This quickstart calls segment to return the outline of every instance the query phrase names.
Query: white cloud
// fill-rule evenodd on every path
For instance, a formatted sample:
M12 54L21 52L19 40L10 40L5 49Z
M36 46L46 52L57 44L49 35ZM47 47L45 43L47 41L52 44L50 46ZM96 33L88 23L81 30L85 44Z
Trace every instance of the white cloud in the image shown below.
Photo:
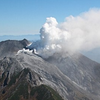
M66 21L64 23L63 22L61 26L63 29L67 29L70 32L71 36L71 37L68 44L69 48L72 44L73 45L73 49L76 50L76 49L79 50L89 50L93 49L97 47L100 47L100 9L92 9L87 12L83 13L79 16L75 17L71 16L66 18Z
M87 12L83 13L78 16L74 17L75 16L70 16L66 18L66 21L60 24L56 21L56 19L52 17L48 18L47 18L46 22L42 27L40 30L41 35L41 40L39 42L37 47L35 47L37 50L38 54L42 56L47 57L51 55L53 55L53 53L58 52L62 50L69 51L74 51L74 52L78 50L89 50L93 49L97 47L100 47L100 9L92 9Z

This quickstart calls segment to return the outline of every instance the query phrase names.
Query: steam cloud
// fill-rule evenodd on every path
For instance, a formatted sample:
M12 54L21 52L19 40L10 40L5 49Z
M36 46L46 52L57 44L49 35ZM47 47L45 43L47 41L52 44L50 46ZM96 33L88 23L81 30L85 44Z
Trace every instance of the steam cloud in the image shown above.
M95 48L100 47L100 9L92 9L87 12L83 13L76 17L72 16L67 17L65 21L65 22L58 24L58 23L55 18L51 17L46 19L46 23L44 24L40 30L40 35L41 39L38 41L37 41L30 46L32 49L32 47L35 48L37 53L41 56L45 58L52 55L56 52L62 51L69 51L73 52L85 50L91 50Z

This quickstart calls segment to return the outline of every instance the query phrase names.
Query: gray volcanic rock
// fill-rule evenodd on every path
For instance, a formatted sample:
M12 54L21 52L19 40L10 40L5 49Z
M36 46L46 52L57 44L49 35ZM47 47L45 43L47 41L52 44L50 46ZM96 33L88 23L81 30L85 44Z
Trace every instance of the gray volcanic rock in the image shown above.
M12 72L12 75L10 75L11 67L7 64L11 62L7 60L11 60L8 58L2 61L0 61L0 62L5 68L5 70L0 79L0 100L41 100L41 97L44 100L63 100L61 96L55 91L51 88L47 86L42 84L42 81L41 76L36 73L30 69L28 68L26 68L18 72L15 69L13 74ZM13 59L12 64L14 63L13 61L15 60L16 63L16 60L14 59ZM5 66L4 63L4 62L6 62Z
M0 42L0 58L7 56L11 56L15 55L18 51L18 50L22 49L28 45L29 43L29 41L25 39L24 39L20 41L14 40L8 40Z
M37 55L30 52L24 51L17 53L17 51L21 49L27 45L29 43L25 40L21 41L12 41L8 40L8 42L6 41L0 43L0 55L3 56L8 56L3 58L0 61L0 93L2 96L0 95L0 99L5 98L2 100L6 100L5 97L8 98L9 93L19 90L18 89L18 87L20 83L25 83L23 82L30 84L31 87L40 86L41 84L45 84L47 87L47 85L51 87L61 95L64 100L100 100L100 73L100 64L97 63L78 53L74 54L73 55L67 52L63 52L56 53L52 56L47 59L42 59L44 58L40 57ZM8 90L8 92L5 93L5 90ZM11 89L11 91L9 92L9 89ZM18 54L16 55L15 55L16 53Z
M23 68L21 67L21 64L15 58L11 58L11 57L4 57L2 60L0 60L0 78L2 78L4 76L4 74L6 75L5 77L7 78L6 86L8 81L10 80L11 77L13 74L16 74L19 73ZM5 83L4 83L5 84ZM5 86L5 85L4 86Z
M86 57L81 54L78 53L74 54L70 54L67 52L63 53L56 53L52 56L45 60L52 64L58 67L60 71L70 79L73 83L87 91L92 94L95 95L100 98L100 72L99 74L100 70L100 64L94 61L93 61Z
M86 99L87 100L91 100L91 98L95 98L93 96L86 91L75 84L65 75L55 66L47 62L40 57L31 53L24 52L20 52L19 54L14 57L16 58L7 57L1 60L0 61L0 70L1 74L0 83L0 93L6 95L8 98L8 95L12 90L9 92L6 92L6 94L2 91L8 90L9 91L8 86L10 85L11 90L14 87L19 87L15 85L17 85L23 82L23 79L26 83L27 81L32 87L42 85L40 84L44 84L47 85L51 87L61 95L64 99L65 100L82 100ZM27 74L22 74L25 73ZM22 78L25 77L24 79ZM14 77L15 75L15 79ZM17 82L18 80L18 84ZM2 99L4 100L6 99ZM28 70L25 70L26 69Z
M43 83L44 84L48 85L57 91L58 91L58 92L64 99L65 100L90 100L94 99L93 100L97 99L95 100L99 100L97 96L97 98L92 96L91 93L90 93L83 88L76 84L69 78L59 70L59 68L51 63L51 64L46 61L40 57L39 57L36 55L30 53L22 52L18 54L16 59L23 65L23 68L29 68L34 71L42 77ZM84 99L85 98L87 99Z

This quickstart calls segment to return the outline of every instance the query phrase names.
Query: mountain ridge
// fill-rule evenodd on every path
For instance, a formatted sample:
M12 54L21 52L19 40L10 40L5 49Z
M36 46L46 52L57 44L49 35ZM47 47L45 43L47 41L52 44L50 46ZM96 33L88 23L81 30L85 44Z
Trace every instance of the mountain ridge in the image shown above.
M7 86L8 87L10 81L11 87L13 87L15 83L16 84L17 80L19 83L23 81L19 78L20 81L18 81L16 74L20 74L27 69L29 69L27 75L24 75L22 74L26 83L28 82L31 86L35 87L36 86L41 86L41 84L48 86L52 88L57 92L59 93L61 97L65 100L100 100L100 95L99 97L100 91L100 85L99 87L100 81L98 81L99 77L99 73L100 71L99 64L93 61L78 53L73 55L68 54L70 53L65 53L63 54L59 52L60 53L55 53L51 58L45 59L44 59L37 55L31 52L24 51L20 52L16 55L17 51L15 52L14 52L14 48L12 51L13 57L12 55L6 55L7 53L9 54L9 50L7 51L6 52L5 57L0 60L0 81L1 79L0 90L2 95L5 95L5 91L2 91L3 88L4 90ZM26 42L24 46L24 43L19 50L24 48L23 47L28 44ZM12 78L13 79L12 76L16 77L11 81ZM3 50L4 52L6 48L3 48ZM24 100L22 95L21 99L23 100ZM13 40L11 42L15 43L13 41ZM9 45L9 49L11 49L10 47ZM19 88L15 88L15 90L17 89ZM15 48L17 46L13 47ZM1 50L0 53L2 53ZM95 84L92 83L95 82ZM8 45L7 43L6 46ZM97 65L98 65L98 66L94 66Z

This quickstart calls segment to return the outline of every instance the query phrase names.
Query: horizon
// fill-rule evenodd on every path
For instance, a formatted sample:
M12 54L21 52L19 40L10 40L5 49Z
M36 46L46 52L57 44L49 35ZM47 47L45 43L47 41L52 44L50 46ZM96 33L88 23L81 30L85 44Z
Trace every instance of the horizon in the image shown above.
M26 39L30 41L35 41L40 39L40 38L39 34L31 34L29 35L4 35L0 36L0 43L1 41L10 40L21 40Z

